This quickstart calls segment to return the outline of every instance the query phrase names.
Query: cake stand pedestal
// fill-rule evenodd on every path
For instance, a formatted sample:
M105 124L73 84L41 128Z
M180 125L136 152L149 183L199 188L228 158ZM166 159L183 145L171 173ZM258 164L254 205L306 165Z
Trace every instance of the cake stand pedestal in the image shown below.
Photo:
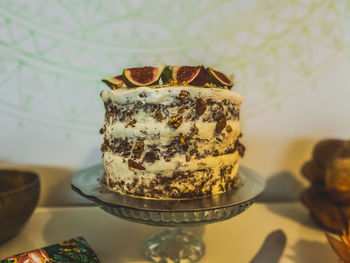
M109 213L122 219L138 223L156 226L165 226L170 228L152 236L145 241L143 248L144 255L153 262L170 263L186 262L187 263L196 262L205 254L205 246L202 240L198 237L184 230L182 226L192 226L217 222L226 220L241 213L250 207L256 197L263 191L265 184L264 180L251 169L244 167L240 167L238 174L239 180L238 188L224 193L198 199L165 200L147 199L121 194L108 190L102 182L104 170L102 165L97 165L81 171L74 176L72 180L72 189L84 197L95 202L100 208Z

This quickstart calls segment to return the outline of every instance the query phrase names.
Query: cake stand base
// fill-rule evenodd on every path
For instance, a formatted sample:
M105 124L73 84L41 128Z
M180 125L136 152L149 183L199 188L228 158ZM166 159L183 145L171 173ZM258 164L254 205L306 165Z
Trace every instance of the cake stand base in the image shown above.
M198 262L200 258L204 255L205 251L205 246L200 238L184 230L180 226L172 229L168 229L156 234L151 236L144 244L143 249L144 254L150 261L160 263L189 263Z

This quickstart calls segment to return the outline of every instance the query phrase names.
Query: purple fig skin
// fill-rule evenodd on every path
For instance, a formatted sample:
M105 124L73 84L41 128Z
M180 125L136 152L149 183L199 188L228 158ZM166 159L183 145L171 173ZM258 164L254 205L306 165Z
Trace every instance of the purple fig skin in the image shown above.
M202 66L196 66L198 67L190 66L183 66L179 67L175 67L173 73L173 78L180 84L185 82L189 85L197 86L201 86L207 83L208 83L209 78L209 74L206 69Z

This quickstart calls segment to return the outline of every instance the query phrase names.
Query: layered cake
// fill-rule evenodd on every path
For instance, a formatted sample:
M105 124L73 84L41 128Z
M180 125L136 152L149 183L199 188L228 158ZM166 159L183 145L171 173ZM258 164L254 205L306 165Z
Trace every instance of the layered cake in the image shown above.
M224 192L236 187L239 161L243 156L245 147L238 141L241 136L239 119L240 107L243 98L231 89L233 83L231 78L222 73L209 68L186 66L169 66L160 68L148 67L125 69L122 75L103 80L111 89L100 92L105 108L105 123L100 132L104 134L104 141L101 147L103 154L103 162L105 173L105 180L109 189L120 193L149 198L165 199L196 198Z

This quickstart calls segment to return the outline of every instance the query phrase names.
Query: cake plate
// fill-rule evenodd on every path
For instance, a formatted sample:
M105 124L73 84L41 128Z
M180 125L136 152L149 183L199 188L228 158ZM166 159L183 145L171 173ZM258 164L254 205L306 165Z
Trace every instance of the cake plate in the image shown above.
M134 222L155 226L165 226L170 228L152 236L144 243L143 251L145 256L150 260L154 262L177 262L197 262L204 254L205 250L205 246L202 240L197 236L183 230L182 226L194 226L222 221L229 219L241 213L251 206L257 196L263 191L265 184L264 180L252 170L246 167L240 167L238 172L239 182L238 188L224 193L198 199L165 200L147 199L121 194L108 190L102 181L104 172L103 165L96 165L79 172L72 178L72 187L77 193L94 202L102 209L107 212L122 219Z

